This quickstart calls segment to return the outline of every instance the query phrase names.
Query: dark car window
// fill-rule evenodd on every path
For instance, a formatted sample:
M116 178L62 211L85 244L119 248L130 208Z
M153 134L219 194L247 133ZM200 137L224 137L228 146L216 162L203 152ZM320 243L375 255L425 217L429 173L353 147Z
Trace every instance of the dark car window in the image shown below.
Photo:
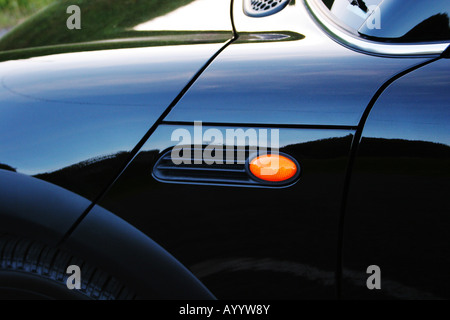
M438 41L445 40L450 40L450 22L449 18L450 12L450 0L416 0L412 1L396 0L385 0L381 3L379 8L383 26L379 29L375 28L371 29L364 23L359 30L360 33L368 37L378 38L386 40L404 42Z
M390 42L420 42L443 41L450 40L450 0L384 0L380 1L366 0L322 0L332 13L339 21L355 31L357 30L360 35L366 38L374 40ZM356 19L359 15L360 20Z
M322 0L323 2L328 8L333 16L337 19L340 24L350 28L351 29L356 32L367 19L370 15L373 10L383 1L381 0Z

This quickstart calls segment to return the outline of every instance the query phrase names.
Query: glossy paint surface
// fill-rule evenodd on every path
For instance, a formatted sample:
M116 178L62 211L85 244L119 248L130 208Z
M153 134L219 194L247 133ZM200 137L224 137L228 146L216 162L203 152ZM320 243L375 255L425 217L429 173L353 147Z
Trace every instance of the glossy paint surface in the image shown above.
M450 238L449 234L450 224L448 193L450 189L450 133L448 121L450 117L450 75L450 60L442 59L402 77L385 91L374 106L366 124L354 169L345 221L344 250L344 279L343 296L347 298L448 299ZM369 265L378 265L381 270L381 290L368 290L366 286L367 275L365 271Z
M420 63L423 59L399 59L370 56L352 51L334 42L319 28L307 13L303 3L299 1L275 15L264 18L251 18L242 14L242 1L236 1L234 11L236 28L240 38L232 44L218 57L166 118L167 121L192 121L201 120L205 122L283 124L306 125L357 125L364 110L379 87L392 76L410 66Z
M56 245L64 236L70 228L86 209L91 202L87 200L53 184L7 170L0 169L0 234L8 233L27 238L39 239L49 244Z
M70 190L90 200L96 199L130 159L130 164L98 204L119 217L96 212L104 210L91 203L92 211L71 230L68 245L97 258L104 265L111 261L95 251L111 244L94 225L115 225L122 218L159 244L186 266L219 298L265 298L304 299L337 297L336 271L342 201L351 146L362 115L377 90L394 75L428 59L420 58L394 59L363 54L341 46L324 34L306 12L302 1L294 1L277 15L255 19L243 15L241 0L235 0L234 17L239 39L228 46L232 37L228 1L222 0L148 1L148 5L167 3L160 16L134 17L132 25L111 18L121 10L109 10L102 34L89 31L79 34L62 34L36 39L29 37L33 25L25 24L0 41L0 123L0 168L34 176ZM447 297L448 244L448 147L449 95L448 60L441 60L402 78L388 88L374 107L365 128L350 191L345 238L344 297ZM281 150L299 163L302 171L298 181L281 189L227 186L215 184L163 183L151 176L158 159L176 145L171 133L180 128L193 132L193 121L204 121L205 129L215 129L223 133L228 129L279 129ZM366 292L366 266L378 263L382 268L384 292ZM118 247L121 241L119 229L111 228L110 236ZM221 48L225 48L197 79L198 72ZM135 257L143 254L140 246L124 253ZM222 143L231 147L250 147L248 141L239 146L235 141ZM160 118L169 107L174 107L165 119ZM110 267L119 270L126 261ZM139 271L139 258L132 267ZM130 275L137 282L138 272ZM39 16L40 21L45 24L45 16ZM150 135L151 126L158 129Z
M178 142L171 142L171 134L178 129L188 129L193 135L193 126L162 125L152 136L100 204L139 228L171 253L194 273L211 291L217 298L283 298L287 299L310 298L334 298L336 293L334 274L340 200L353 131L344 130L283 129L279 131L281 152L288 154L298 161L303 170L300 179L295 185L282 189L273 189L238 187L223 187L211 185L167 184L156 181L152 176L151 171L157 159ZM237 129L224 126L216 128L225 134L226 129ZM204 127L204 133L210 127Z
M0 70L0 166L49 181L91 199L104 189L122 165L126 163L126 153L132 150L160 116L203 66L231 37L231 23L229 10L223 10L223 4L210 14L217 20L205 19L203 30L192 31L188 36L184 33L190 27L187 23L183 31L171 31L171 41L164 37L137 39L133 36L126 39L111 39L106 42L86 43L75 46L68 46L62 43L48 47L44 36L39 39L44 42L27 44L34 48L0 51ZM166 13L146 27L154 33L184 16L183 12L191 10L188 5ZM113 163L107 159L123 151L121 162ZM220 37L204 38L211 31L220 30ZM81 176L72 174L78 167L84 167L86 174ZM206 5L210 8L211 1L200 1L196 6ZM9 34L10 38L23 29L19 28ZM97 164L99 160L107 160L101 163L107 167L99 168ZM197 28L199 21L190 28ZM9 41L6 36L1 43ZM22 28L29 27L26 22Z

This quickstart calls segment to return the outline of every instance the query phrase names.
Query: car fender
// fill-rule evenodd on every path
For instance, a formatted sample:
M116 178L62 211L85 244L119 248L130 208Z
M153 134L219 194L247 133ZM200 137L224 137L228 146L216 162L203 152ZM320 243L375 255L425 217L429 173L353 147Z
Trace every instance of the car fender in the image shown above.
M103 271L121 280L124 284L135 292L138 298L171 299L211 299L215 297L185 267L154 241L129 224L112 213L96 205L74 230L70 229L83 214L90 204L88 200L60 187L41 180L7 170L0 170L0 232L22 236L68 251L72 254L95 265ZM65 237L70 230L70 236Z

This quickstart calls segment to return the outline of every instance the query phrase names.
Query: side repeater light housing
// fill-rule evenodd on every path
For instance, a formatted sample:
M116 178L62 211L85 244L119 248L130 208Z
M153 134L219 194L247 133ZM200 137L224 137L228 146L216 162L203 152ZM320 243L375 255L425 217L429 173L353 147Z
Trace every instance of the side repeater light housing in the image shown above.
M280 153L276 154L271 154L255 155L249 158L246 166L247 172L250 176L257 181L277 185L283 185L288 184L294 181L299 177L300 171L300 167L297 161L293 158L285 154Z
M152 174L155 179L161 182L170 183L195 184L206 185L220 185L271 188L281 188L293 185L299 178L301 169L299 163L292 156L282 153L261 153L251 152L246 158L242 159L235 158L232 164L228 164L224 152L221 161L208 164L204 161L197 163L194 160L195 151L203 151L203 148L200 150L193 148L184 150L190 155L188 163L174 164L172 157L172 149L164 151L156 163L153 168ZM238 155L237 148L233 154Z

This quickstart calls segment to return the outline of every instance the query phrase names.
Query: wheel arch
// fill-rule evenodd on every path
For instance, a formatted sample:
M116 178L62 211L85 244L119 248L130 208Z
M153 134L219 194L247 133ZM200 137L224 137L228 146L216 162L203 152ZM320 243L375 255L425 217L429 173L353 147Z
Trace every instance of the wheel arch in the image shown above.
M11 234L28 238L68 251L115 277L134 290L138 298L165 299L214 299L214 297L204 285L185 267L158 244L127 222L99 206L94 206L89 213L72 232L69 237L65 238L66 234L82 215L92 202L65 189L41 180L25 175L10 171L0 169L0 232Z

